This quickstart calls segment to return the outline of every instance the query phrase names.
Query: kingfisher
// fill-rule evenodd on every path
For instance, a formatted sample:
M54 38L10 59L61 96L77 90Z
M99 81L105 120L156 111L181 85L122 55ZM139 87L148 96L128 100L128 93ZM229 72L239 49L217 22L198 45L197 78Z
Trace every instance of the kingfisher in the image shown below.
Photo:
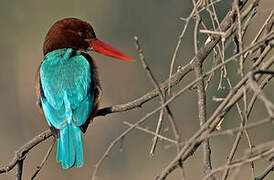
M98 108L102 93L97 71L95 64L92 58L87 51L93 51L108 56L119 59L132 61L132 58L100 40L96 36L92 26L88 23L82 20L75 18L64 18L54 23L48 31L43 44L43 53L44 57L38 69L37 76L37 82L36 91L38 99L38 104L46 120L49 127L54 135L57 139L57 151L56 158L57 162L61 162L63 169L74 167L83 167L83 162L82 133L85 133L89 124L93 119L96 114Z

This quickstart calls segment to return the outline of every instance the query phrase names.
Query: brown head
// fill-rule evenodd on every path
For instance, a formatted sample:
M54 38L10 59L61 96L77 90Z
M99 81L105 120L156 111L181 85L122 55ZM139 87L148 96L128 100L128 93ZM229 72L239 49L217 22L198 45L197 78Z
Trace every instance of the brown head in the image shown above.
M49 30L46 36L43 46L43 54L45 55L49 52L59 49L68 48L73 48L73 49L86 51L89 50L93 50L101 54L124 60L133 60L132 58L121 52L115 49L109 45L97 39L94 31L91 25L86 22L76 18L66 18L58 21L54 24L52 26Z

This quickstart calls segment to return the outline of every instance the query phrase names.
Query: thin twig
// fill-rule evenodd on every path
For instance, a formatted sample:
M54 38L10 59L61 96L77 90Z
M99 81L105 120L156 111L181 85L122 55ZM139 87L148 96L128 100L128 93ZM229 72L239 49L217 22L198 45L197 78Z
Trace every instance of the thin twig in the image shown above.
M260 176L255 177L255 180L262 180L272 171L274 171L274 160L261 174Z
M257 122L251 123L250 124L243 127L244 126L237 127L233 129L229 129L221 131L222 132L214 132L210 134L207 137L209 138L210 136L210 138L218 136L231 135L232 135L239 132L240 131L248 130L249 129L256 128L260 126L265 125L267 123L271 123L273 120L273 118L269 117L267 118L266 118L262 120Z
M145 128L139 127L141 126L136 126L135 128L142 131L152 135L156 136L161 139L165 140L171 143L174 143L176 146L177 142L177 141L171 139L155 133L155 132L149 130ZM128 122L124 121L125 122L122 122L130 127L134 126L134 125Z
M244 165L244 164L249 163L256 160L260 159L270 154L274 153L274 148L273 148L260 152L252 154L250 156L239 159L232 162L231 164L227 165L221 166L213 170L212 171L211 173L204 178L202 179L204 180L208 179L210 176L211 175L229 168L233 168Z
M238 127L221 131L216 131L211 133L204 137L199 138L194 142L192 143L196 143L203 140L204 139L209 138L213 138L219 136L225 136L227 135L232 136L240 131L251 130L249 129L259 128L257 127L262 126L268 123L272 123L274 119L274 118L269 117L262 120L251 123L243 127ZM175 145L167 145L166 148L168 148ZM181 145L185 145L185 142L182 142Z
M268 17L261 28L260 29L250 44L251 45L255 43L259 38L263 32L263 31L267 25L271 20L273 17L274 13L274 9L273 9ZM246 59L249 54L253 52L254 51L249 51L244 54L244 59Z
M242 41L243 37L242 36L241 17L239 6L238 7L239 1L235 0L234 3L234 4L237 14L238 34L237 32L238 38L237 50L240 52L243 50L243 45ZM246 96L246 88L244 88L243 93L244 108L244 112L242 116L242 112L238 103L236 103L237 109L241 119L241 123L240 125L243 130L245 128L243 128L247 123L247 118L246 113L247 109L246 102L247 101ZM229 155L227 159L227 165L229 165L234 157L235 154L241 139L243 133L244 132L239 130L236 137ZM239 65L240 63L240 74L242 78L244 73L243 62L243 55L241 55ZM229 167L228 169L225 170L222 176L222 180L226 180L230 171ZM227 81L231 89L231 84L229 78L227 78ZM246 132L245 134L247 135L247 132L245 131Z
M37 175L40 171L46 162L55 144L56 140L56 139L54 136L52 143L47 152L45 156L39 166L37 166L37 168L35 172L33 174L31 178L31 180L33 180Z
M154 136L150 152L150 155L153 156L155 151L158 140L158 136L155 136L160 134L161 127L162 129L162 124L165 110L164 109L163 107L160 112L160 113L156 129L155 131L156 135ZM176 143L177 145L179 141L176 141ZM178 145L177 147L179 147Z
M259 70L257 71L252 71L249 76L249 81L251 89L255 92L256 95L258 95L258 99L259 98L264 102L266 109L268 113L271 117L274 117L274 104L268 99L266 97L258 85L255 80L255 75L258 74L268 74L274 76L274 71L267 71L263 70Z
M147 70L147 72L149 76L155 87L158 91L161 102L161 104L164 104L165 102L165 98L164 93L160 87L160 86L153 74L150 68L147 63L143 53L143 51L138 40L138 37L136 36L133 38L135 39L136 47L140 57L140 59L145 70ZM177 149L178 153L180 149L179 142L180 144L180 136L179 132L178 127L176 124L174 117L168 105L164 107L168 114L168 115L175 138L177 142ZM159 121L156 130L156 134L159 134L160 128L162 123L163 115L163 111L160 115ZM152 147L150 153L152 156L154 153L154 149L155 149L158 138L159 137L155 136L154 139Z
M170 92L171 83L171 79L173 71L175 60L177 56L178 52L180 46L185 33L191 19L194 15L200 4L200 0L199 0L193 8L190 14L187 18L184 18L185 23L181 32L178 38L177 44L173 54L172 57L170 66L169 77L168 90L169 88L168 92Z
M201 28L200 33L201 33L213 35L217 35L223 37L225 36L225 33L223 32L214 31L208 30L202 30Z
M206 95L205 91L204 78L200 78L202 79L197 83L196 88L197 86L198 100L198 106L199 114L200 126L202 126L206 121L207 116L206 111ZM211 150L209 142L209 139L206 139L203 145L203 154L204 170L205 174L207 174L211 171L212 167L211 162ZM194 61L194 70L196 78L199 78L203 76L202 67L202 63L200 63L199 59L196 58ZM196 55L198 51L197 42L197 37L198 27L200 23L200 18L198 14L195 26L194 35L194 41L195 53Z
M49 129L36 136L31 140L21 147L16 151L14 156L12 160L7 166L0 168L0 174L3 173L9 172L10 170L14 168L17 163L23 158L24 158L27 153L34 147L45 140L52 136L50 129Z

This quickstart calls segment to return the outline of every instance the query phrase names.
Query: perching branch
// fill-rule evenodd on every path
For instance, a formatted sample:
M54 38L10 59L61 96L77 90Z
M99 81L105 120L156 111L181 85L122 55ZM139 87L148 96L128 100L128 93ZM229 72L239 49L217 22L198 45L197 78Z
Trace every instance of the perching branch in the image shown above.
M0 174L9 172L11 170L21 161L25 158L28 152L37 145L47 139L52 136L50 129L48 129L37 136L35 137L31 140L21 147L16 151L14 156L11 162L6 166L1 168L0 170Z

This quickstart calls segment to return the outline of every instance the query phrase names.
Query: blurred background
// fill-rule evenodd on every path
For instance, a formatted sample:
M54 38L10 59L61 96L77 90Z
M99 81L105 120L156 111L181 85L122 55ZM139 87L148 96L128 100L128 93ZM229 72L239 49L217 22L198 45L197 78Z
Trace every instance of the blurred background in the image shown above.
M168 78L171 59L184 22L178 18L188 16L192 8L192 2L184 0L131 1L125 0L81 0L48 0L44 1L22 0L0 0L0 123L0 167L6 165L12 158L16 150L35 136L47 129L47 124L36 106L36 99L34 87L37 69L43 58L42 51L42 44L47 31L55 21L65 17L76 17L87 21L92 24L95 30L97 37L119 49L137 60L133 62L124 62L100 55L91 53L97 65L103 90L103 95L101 107L124 103L141 96L152 89L153 85L141 65L135 49L133 37L138 36L148 62L158 80L162 81ZM159 105L158 98L147 103L141 108L135 109L128 112L118 113L96 118L83 137L85 163L83 167L64 170L55 161L56 151L55 147L46 164L39 174L37 178L42 180L51 179L90 179L95 164L101 157L111 142L127 128L122 121L135 122ZM123 142L113 148L109 157L104 162L98 173L98 177L105 180L114 179L153 179L172 159L176 151L174 147L165 148L168 143L159 141L154 157L149 156L153 136L135 130L124 138ZM178 124L184 140L190 137L199 127L196 97L196 91L188 91L170 105ZM29 179L42 160L52 140L48 140L33 148L24 162L23 179ZM213 166L216 167L224 163L234 140L234 136L216 137L211 140L213 161ZM244 41L249 41L256 33L274 6L274 0L263 0ZM190 27L183 39L176 62L175 67L186 64L194 54L193 45L193 22L191 22ZM185 164L186 179L200 179L203 174L202 154L199 149ZM269 125L250 132L251 141L256 145L274 139L274 127ZM218 72L212 80L217 82L208 91L208 100L209 116L217 105L212 99L212 94L221 97L228 93L228 89L216 92L219 77ZM252 114L250 122L260 120L267 115L263 105L258 101L255 106L256 112ZM240 123L234 108L223 125L224 129L234 127ZM221 20L231 7L231 1L224 1L216 5L218 15ZM158 119L158 114L150 118L143 126L154 130ZM255 163L255 172L257 176L267 165L266 161L261 160ZM243 167L239 179L247 179L251 173L251 169L248 165ZM0 180L8 180L15 179L15 170L5 174L0 174ZM172 137L168 121L164 122L163 135ZM270 85L265 91L269 98L274 98L273 90L274 86ZM182 87L193 78L188 78L174 88L174 92ZM176 170L168 179L177 179L179 174ZM244 137L240 145L243 149L248 147ZM200 46L204 43L205 37L200 37ZM238 153L235 157L241 157L242 153ZM274 179L271 175L267 179ZM236 72L236 68L230 72Z

